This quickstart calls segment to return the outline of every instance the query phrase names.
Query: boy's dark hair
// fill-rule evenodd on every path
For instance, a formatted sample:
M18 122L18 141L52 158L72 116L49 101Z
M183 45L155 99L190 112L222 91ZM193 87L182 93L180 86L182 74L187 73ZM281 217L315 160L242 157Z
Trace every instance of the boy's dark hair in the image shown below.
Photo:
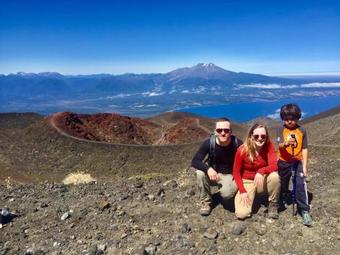
M280 114L281 119L284 120L290 117L291 118L295 118L293 119L299 120L301 117L301 110L298 105L294 104L286 104L281 107Z

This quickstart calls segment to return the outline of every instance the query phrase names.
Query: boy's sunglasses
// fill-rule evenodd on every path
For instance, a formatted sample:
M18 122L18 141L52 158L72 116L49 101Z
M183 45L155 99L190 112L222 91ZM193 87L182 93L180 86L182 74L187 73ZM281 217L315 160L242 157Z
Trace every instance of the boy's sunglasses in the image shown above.
M253 135L254 139L257 140L260 138L263 140L265 140L267 137L267 135L258 135L257 134Z
M299 119L294 116L287 116L282 119L285 121L289 121L289 120L293 121L297 121Z
M218 128L217 130L216 128L216 132L220 134L221 134L223 130L225 132L223 133L227 133L226 134L230 132L231 130L227 128L221 129L222 128Z

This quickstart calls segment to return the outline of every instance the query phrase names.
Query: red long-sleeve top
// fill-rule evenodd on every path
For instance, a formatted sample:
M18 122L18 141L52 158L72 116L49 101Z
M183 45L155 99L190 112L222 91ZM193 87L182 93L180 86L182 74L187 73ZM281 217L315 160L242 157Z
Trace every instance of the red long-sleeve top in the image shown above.
M247 154L241 151L244 145L239 147L236 153L233 168L233 176L240 193L244 193L247 191L244 187L242 179L254 180L256 173L259 173L263 175L269 174L278 170L277 163L277 157L273 143L270 141L262 150L257 157L255 157L253 162L251 162Z

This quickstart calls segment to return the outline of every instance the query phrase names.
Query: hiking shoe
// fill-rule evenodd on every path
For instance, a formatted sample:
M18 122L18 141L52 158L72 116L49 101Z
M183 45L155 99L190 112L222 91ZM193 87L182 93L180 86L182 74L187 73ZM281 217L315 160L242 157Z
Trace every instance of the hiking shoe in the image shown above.
M281 199L280 199L285 207L286 207L291 204L292 204L292 200L291 195L289 192L286 192L281 194Z
M269 202L268 211L268 215L267 215L268 217L273 219L277 219L279 218L278 209L278 203L274 202Z
M311 226L312 224L312 219L308 211L304 211L300 214L302 214L303 224L303 225L307 226Z
M202 216L206 216L210 215L212 208L211 209L211 204L207 202L203 202L200 209L200 213Z

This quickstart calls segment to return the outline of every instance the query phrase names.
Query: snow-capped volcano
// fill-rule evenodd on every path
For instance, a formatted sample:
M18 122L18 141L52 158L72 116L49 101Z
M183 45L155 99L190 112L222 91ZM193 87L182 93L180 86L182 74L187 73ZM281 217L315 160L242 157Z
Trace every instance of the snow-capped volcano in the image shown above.
M197 78L209 79L213 78L214 79L221 79L229 77L237 74L237 73L226 70L211 63L205 64L207 63L200 63L196 65L191 67L186 67L177 69L166 74L173 79Z

